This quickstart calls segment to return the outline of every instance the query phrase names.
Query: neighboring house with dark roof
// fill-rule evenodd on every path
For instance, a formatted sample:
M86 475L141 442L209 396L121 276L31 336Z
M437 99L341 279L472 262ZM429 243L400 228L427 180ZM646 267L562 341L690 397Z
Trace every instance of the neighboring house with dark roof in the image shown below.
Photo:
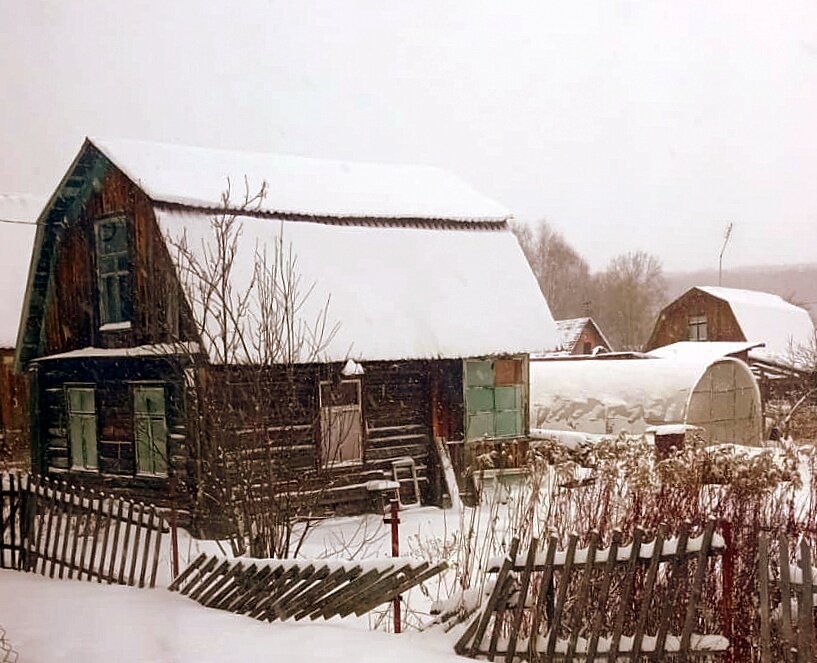
M814 323L806 310L787 302L780 297L770 293L712 286L698 286L690 289L664 308L659 315L645 350L649 351L681 341L721 341L762 343L764 347L757 347L748 351L748 359L784 366L798 367L797 351L813 347L815 337Z
M32 401L39 413L39 425L32 433L35 471L166 505L173 496L186 514L204 514L202 486L209 468L229 472L206 453L229 431L230 444L219 442L223 457L262 468L260 482L277 490L284 464L291 479L313 478L325 509L356 512L374 504L367 489L381 485L406 458L418 477L399 477L406 497L419 485L422 502L439 502L441 477L433 439L475 442L518 440L528 433L528 352L557 345L555 324L508 222L509 211L438 168L349 163L138 142L87 140L40 216L19 335L17 365L32 372ZM310 325L323 318L325 335L320 346L275 357L259 372L253 347L224 354L224 336L191 276L190 260L212 263L214 215L234 216L241 228L225 290L237 294L257 286L259 259L293 255L304 297L292 314L292 327L264 328L286 347L294 333L320 333ZM272 408L261 426L251 423L258 414L240 395L260 374ZM228 179L254 193L266 183L269 194L250 208L221 200ZM234 327L255 335L265 311L261 295L244 303ZM280 417L275 404L297 405L298 419ZM201 416L202 400L219 404Z
M552 356L571 355L588 355L600 352L612 352L612 347L595 321L590 316L565 320L557 320L556 323L560 339L560 346L558 351L548 354Z
M14 358L17 335L36 226L35 222L45 202L45 198L31 195L0 193L0 466L11 463L17 465L29 462L28 439L28 395L25 378L14 372Z

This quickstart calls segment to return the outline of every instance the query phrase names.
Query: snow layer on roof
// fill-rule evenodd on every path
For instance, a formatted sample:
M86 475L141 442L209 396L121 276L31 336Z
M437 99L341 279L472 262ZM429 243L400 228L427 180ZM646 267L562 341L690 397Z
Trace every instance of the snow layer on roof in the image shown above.
M777 295L764 292L709 286L698 286L699 289L728 303L747 341L765 343L765 349L756 350L752 353L774 360L787 362L794 349L811 347L815 337L815 328L809 313L804 309L787 302Z
M719 358L746 352L761 345L756 342L718 342L696 341L681 341L655 349L645 354L654 357L693 361L711 362Z
M45 203L45 197L14 194L0 194L0 244L0 348L14 348L23 304L36 227L35 222ZM12 220L16 223L5 223Z
M554 320L514 235L509 230L472 230L358 226L283 221L253 217L240 217L243 227L231 283L236 292L244 292L251 281L257 250L271 250L281 233L285 250L293 250L303 293L313 288L298 317L304 323L313 327L328 301L327 327L340 326L321 356L322 361L457 358L533 351L554 347L558 342ZM155 209L162 233L173 243L184 238L190 250L200 258L213 243L209 216L204 213ZM256 325L259 307L254 302L242 323L248 327ZM186 261L170 249L178 270ZM217 360L214 348L204 341L210 359ZM313 361L311 356L300 356L298 361ZM194 313L202 320L200 307Z
M221 207L221 194L230 178L234 203L243 195L245 176L252 194L256 193L265 181L268 185L268 195L259 209L263 212L331 217L440 219L463 221L502 221L512 216L505 207L477 192L455 175L440 168L408 165L361 163L313 159L305 157L221 150L139 141L90 139L95 146L154 200L205 208Z
M560 336L561 347L567 350L572 350L582 331L587 323L590 319L589 317L584 317L565 320L560 320L556 321L557 328Z

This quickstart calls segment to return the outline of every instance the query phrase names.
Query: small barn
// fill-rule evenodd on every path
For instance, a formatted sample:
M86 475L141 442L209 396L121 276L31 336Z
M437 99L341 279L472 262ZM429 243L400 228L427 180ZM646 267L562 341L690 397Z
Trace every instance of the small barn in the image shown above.
M664 308L659 315L645 350L649 351L681 341L750 342L764 345L750 351L749 359L771 364L797 365L797 350L814 347L815 327L808 311L792 304L771 293L713 286L698 286L690 289Z
M753 374L744 362L730 357L696 360L678 360L645 356L631 359L541 359L531 361L531 428L565 430L599 434L642 433L655 426L682 425L700 427L705 440L714 443L762 444L762 417L759 388Z
M36 229L35 222L45 202L44 198L22 194L0 194L0 284L0 379L0 467L10 465L19 466L29 461L28 437L28 396L25 379L14 372L14 357L19 320L22 309L29 263Z
M212 484L235 486L232 475L248 470L239 483L253 493L245 502L320 496L310 508L339 513L371 509L375 492L397 481L403 500L439 504L443 482L434 442L513 441L528 433L528 352L557 345L555 324L508 223L509 211L438 168L341 162L140 142L87 140L40 216L19 335L18 366L32 376L31 402L40 424L32 432L35 471L162 505L174 503L202 527L232 504L207 504ZM222 261L212 230L217 223L236 224L228 246L230 271L208 281L197 277ZM230 181L233 197L221 195ZM266 187L268 195L247 200Z
M590 316L556 321L557 328L560 340L559 350L548 354L548 356L581 355L588 355L603 352L611 352L613 348L595 321Z

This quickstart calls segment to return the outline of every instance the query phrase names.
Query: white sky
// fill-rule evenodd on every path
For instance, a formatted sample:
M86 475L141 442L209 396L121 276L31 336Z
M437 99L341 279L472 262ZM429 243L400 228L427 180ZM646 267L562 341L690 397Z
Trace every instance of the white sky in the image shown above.
M529 221L546 216L597 269L619 252L639 248L658 254L667 269L714 267L727 219L736 223L724 266L817 261L817 3L719 2L464 2L418 1L270 2L58 1L0 0L0 191L51 193L86 134L347 159L433 164L449 168Z

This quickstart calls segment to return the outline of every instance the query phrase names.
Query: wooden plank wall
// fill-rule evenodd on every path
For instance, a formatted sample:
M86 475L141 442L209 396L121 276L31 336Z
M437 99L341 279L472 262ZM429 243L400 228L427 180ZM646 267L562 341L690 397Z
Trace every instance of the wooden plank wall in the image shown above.
M14 351L10 349L0 349L0 468L4 466L24 468L28 467L30 461L28 409L28 388L25 376L13 373Z

